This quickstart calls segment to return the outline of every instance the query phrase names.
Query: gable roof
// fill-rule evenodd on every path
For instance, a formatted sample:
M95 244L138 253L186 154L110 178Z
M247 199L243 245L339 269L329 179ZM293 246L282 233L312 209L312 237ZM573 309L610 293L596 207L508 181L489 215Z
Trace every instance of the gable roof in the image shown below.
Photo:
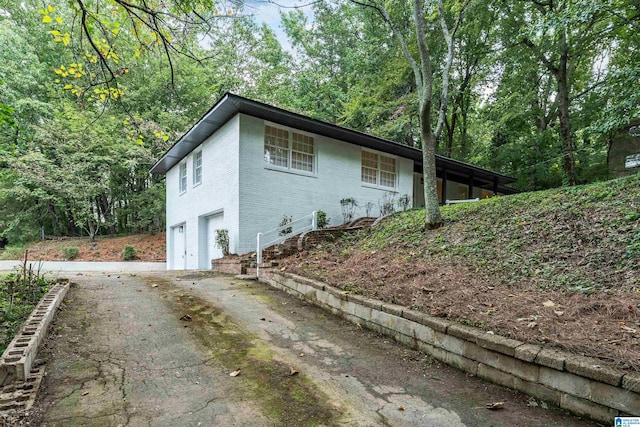
M413 160L417 171L422 171L422 154L421 150L340 126L318 120L296 113L230 93L226 93L218 101L202 118L183 135L156 163L150 171L155 174L164 174L236 115L241 113L282 125L312 133ZM466 176L471 176L488 184L496 183L502 192L516 192L503 185L516 181L514 178L436 154L436 164L438 169L446 169L455 175Z

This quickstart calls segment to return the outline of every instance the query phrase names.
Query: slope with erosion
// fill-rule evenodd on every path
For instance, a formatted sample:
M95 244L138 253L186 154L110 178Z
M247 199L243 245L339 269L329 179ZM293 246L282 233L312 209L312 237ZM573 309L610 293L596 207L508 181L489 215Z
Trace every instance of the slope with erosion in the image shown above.
M471 325L523 341L551 346L582 355L598 357L622 368L640 370L640 177L635 176L603 183L495 198L472 204L443 207L445 223L440 229L427 231L424 226L424 210L414 210L396 214L374 228L283 260L281 265L291 272L323 281L349 292L365 295Z

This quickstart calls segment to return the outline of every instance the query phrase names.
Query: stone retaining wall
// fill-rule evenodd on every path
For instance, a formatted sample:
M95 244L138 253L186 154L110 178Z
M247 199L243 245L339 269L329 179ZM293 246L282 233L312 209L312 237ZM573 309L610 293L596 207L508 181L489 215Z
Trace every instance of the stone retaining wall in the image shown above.
M261 271L260 280L305 300L327 309L335 314L368 328L392 337L399 342L420 350L447 364L487 380L531 395L582 416L609 423L617 416L640 416L640 374L616 369L603 365L600 360L573 355L499 336L474 328L395 305L347 293L323 283L291 274L266 269Z

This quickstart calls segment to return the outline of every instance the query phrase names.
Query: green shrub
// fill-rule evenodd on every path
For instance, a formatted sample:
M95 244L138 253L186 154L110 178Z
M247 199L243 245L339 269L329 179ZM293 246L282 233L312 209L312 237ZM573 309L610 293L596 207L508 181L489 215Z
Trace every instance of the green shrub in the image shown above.
M62 247L62 252L64 259L69 260L73 260L77 258L79 254L79 249L76 247Z
M215 238L216 246L221 249L223 256L226 256L230 254L229 244L229 235L227 229L217 229Z
M279 225L279 227L283 227L292 222L292 216L290 216L284 215ZM279 233L280 236L285 236L292 233L292 227L289 227L282 229Z
M47 281L40 273L40 264L34 267L32 263L25 259L21 264L19 268L14 269L14 272L4 276L0 276L0 354L2 354L33 309L44 295L49 289L52 283ZM24 253L20 257L25 257Z
M24 258L24 252L27 246L19 244L15 245L5 246L4 250L0 251L0 260L16 260Z
M353 220L355 213L356 209L358 206L356 199L351 197L347 198L340 199L340 205L341 205L344 222L345 224Z
M322 211L323 210L318 210L317 213L317 225L318 229L323 229L328 226L329 222L329 218L327 218L326 212Z
M397 204L400 211L404 211L408 210L411 205L411 198L408 194L404 194L398 199Z
M124 261L128 261L137 259L137 253L133 245L128 244L124 246L122 253L122 258Z

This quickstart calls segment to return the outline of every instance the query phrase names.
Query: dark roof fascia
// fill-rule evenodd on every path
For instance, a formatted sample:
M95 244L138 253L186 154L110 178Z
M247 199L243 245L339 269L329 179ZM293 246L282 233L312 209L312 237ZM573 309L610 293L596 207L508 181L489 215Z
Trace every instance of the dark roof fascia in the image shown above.
M237 113L235 110L229 117L230 93L226 93L199 119L187 132L183 134L151 168L150 172L154 174L165 174L172 167L179 162L217 130L221 127ZM213 115L217 114L219 126L212 126L216 122ZM211 131L206 137L202 137L209 129ZM204 130L199 132L198 129Z
M358 131L318 120L273 106L249 99L227 92L202 118L179 139L151 169L151 173L160 174L165 173L237 114L244 114L283 125L339 140L413 160L420 165L422 164L422 154L421 150L377 137ZM497 178L499 185L514 182L514 178L436 154L437 167L460 170L473 174L479 178L493 179Z

